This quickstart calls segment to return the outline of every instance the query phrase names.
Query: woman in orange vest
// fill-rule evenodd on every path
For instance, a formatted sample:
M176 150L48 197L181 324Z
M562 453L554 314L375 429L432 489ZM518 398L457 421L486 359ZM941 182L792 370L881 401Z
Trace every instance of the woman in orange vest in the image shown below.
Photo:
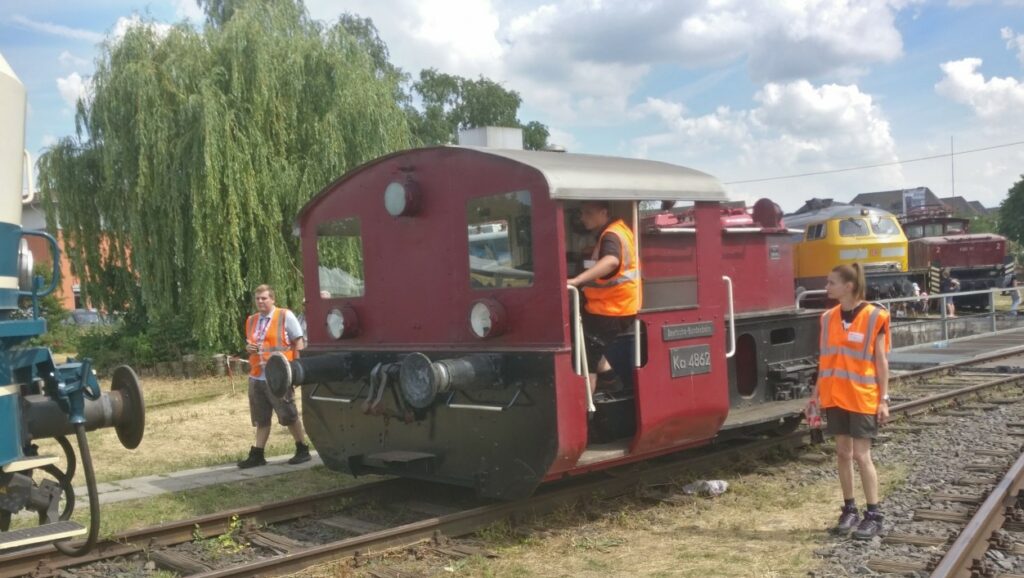
M839 522L832 532L846 534L852 530L856 539L870 540L882 530L883 516L879 509L878 480L870 451L879 426L885 424L889 417L888 372L887 354L891 344L889 313L884 308L865 302L865 279L862 265L855 264L836 266L828 276L826 288L828 297L840 303L823 314L821 320L819 373L815 391L808 405L808 415L813 415L819 403L824 410L827 423L826 431L835 437L839 476L844 500ZM858 514L853 491L853 462L858 466L867 505L863 520Z
M640 308L641 298L638 259L634 234L622 219L610 219L608 201L587 201L582 203L580 219L587 230L598 234L598 241L584 271L568 281L570 285L581 288L587 301L582 316L585 349L588 367L592 373L588 377L592 393L599 385L611 390L621 387L621 381L603 354L617 336L630 327Z

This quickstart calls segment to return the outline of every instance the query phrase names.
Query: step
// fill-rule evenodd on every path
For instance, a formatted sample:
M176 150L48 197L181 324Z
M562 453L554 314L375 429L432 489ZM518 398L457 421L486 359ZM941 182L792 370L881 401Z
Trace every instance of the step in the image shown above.
M0 533L0 550L15 548L65 539L83 535L87 532L86 528L77 522L69 521L60 521L58 522Z
M61 459L55 456L41 455L39 456L32 456L20 458L12 461L0 467L0 472L5 473L12 473L42 467L48 465L56 465Z

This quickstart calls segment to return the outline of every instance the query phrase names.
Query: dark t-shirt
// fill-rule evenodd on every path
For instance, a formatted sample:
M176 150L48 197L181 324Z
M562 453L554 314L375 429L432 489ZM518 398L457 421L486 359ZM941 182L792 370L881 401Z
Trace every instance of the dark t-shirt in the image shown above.
M601 237L608 228L614 221L610 221L598 234L598 238L601 239L598 253L597 260L610 255L615 257L621 259L621 242L618 235L614 234L610 234L604 235L603 240ZM614 271L608 275L602 277L603 280L612 279L618 271Z

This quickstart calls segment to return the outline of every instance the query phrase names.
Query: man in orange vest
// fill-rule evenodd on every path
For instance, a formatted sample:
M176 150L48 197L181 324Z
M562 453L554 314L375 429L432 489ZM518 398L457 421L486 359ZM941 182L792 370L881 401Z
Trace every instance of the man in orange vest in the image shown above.
M828 276L826 288L829 298L838 301L839 305L825 312L821 320L819 372L815 391L808 405L807 416L815 415L818 402L825 411L828 432L835 437L838 471L844 502L838 524L832 531L844 535L852 530L854 539L870 540L882 531L883 516L879 508L878 478L871 456L872 439L876 436L879 425L884 425L889 418L888 373L887 353L891 346L889 314L884 308L865 302L865 277L860 263L836 266ZM858 466L867 506L863 519L859 517L854 497L854 461Z
M264 449L270 435L272 414L276 412L280 424L287 427L295 440L296 453L287 463L297 464L309 461L311 457L291 388L283 398L276 397L269 389L264 372L264 365L272 353L280 352L291 361L298 356L298 352L305 347L304 333L296 316L289 310L275 307L275 293L269 285L260 285L254 291L257 313L249 316L245 324L246 340L250 366L248 397L252 424L256 428L255 443L250 450L249 456L237 464L239 468L250 468L266 464Z
M582 204L580 217L585 229L598 234L598 241L589 260L584 262L585 270L568 281L570 285L581 288L586 300L585 310L581 313L587 362L591 373L588 377L591 391L595 391L599 383L603 388L614 389L622 383L603 354L618 335L630 327L641 307L641 288L639 276L638 258L634 234L622 219L611 220L608 201L587 201Z

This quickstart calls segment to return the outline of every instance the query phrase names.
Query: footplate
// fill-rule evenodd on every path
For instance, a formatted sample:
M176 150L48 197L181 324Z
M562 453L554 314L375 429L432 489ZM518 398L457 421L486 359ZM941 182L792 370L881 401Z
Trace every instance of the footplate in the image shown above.
M86 528L77 522L69 521L60 521L53 523L0 533L0 550L15 548L81 536L86 533Z

